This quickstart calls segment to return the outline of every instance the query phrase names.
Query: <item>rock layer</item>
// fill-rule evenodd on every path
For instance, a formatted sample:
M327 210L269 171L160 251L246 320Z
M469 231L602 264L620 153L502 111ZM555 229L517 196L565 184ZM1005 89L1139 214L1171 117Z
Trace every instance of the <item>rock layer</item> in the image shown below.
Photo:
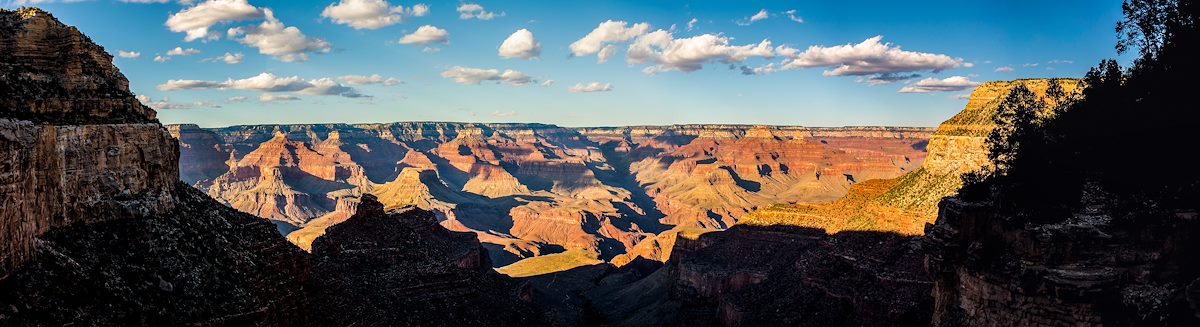
M751 211L767 204L824 201L838 198L857 179L893 177L920 166L929 129L861 127L832 128L726 125L693 125L573 129L541 124L482 124L409 122L392 124L241 126L197 130L189 126L171 127L181 137L184 157L196 160L181 167L188 182L240 210L300 227L300 232L311 236L334 220L311 221L335 211L339 199L374 193L389 209L412 205L435 212L444 226L452 230L474 232L489 245L494 263L507 263L538 255L578 249L592 257L624 263L637 256L663 261L662 250L628 255L635 248L664 249L657 235L678 228L724 229ZM218 162L231 162L227 172L208 179ZM302 242L308 237L291 237Z

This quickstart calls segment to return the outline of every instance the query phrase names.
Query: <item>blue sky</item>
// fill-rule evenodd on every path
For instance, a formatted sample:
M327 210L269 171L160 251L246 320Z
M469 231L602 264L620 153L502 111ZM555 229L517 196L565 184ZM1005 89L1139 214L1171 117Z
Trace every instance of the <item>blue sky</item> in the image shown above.
M649 1L593 2L544 1L422 2L389 0L382 10L365 10L383 0L263 1L229 0L187 1L150 0L60 2L27 0L82 30L110 52L138 52L138 58L115 58L135 93L146 96L164 123L195 123L209 127L248 124L414 121L537 122L571 126L597 126L694 123L730 123L819 126L873 125L934 126L961 110L971 86L979 82L1035 77L1079 77L1101 59L1115 57L1113 25L1120 17L1120 0L1054 1L840 1ZM612 56L603 64L594 53L571 47L576 41L611 48ZM522 28L541 46L536 51L517 42ZM506 59L497 51L510 35L515 39ZM613 36L582 41L591 32ZM380 75L374 80L345 77ZM19 1L6 1L4 7L20 6ZM759 74L742 74L744 70L759 68ZM458 9L473 9L465 19ZM167 56L177 46L182 53Z

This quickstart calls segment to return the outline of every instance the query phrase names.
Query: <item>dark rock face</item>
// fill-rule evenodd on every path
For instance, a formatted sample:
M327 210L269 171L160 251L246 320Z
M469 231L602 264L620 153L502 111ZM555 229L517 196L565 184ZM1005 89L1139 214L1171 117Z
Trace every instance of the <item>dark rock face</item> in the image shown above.
M224 206L185 184L177 183L178 205L171 212L150 218L117 220L55 229L39 237L36 242L37 260L22 267L0 285L0 325L68 325L74 323L97 325L306 325L306 298L303 288L309 263L303 252L281 238L270 223Z
M1200 251L1200 241L1194 237L1200 226L1194 211L1181 211L1156 223L1130 223L1111 216L1110 208L1093 205L1073 214L1072 218L1057 223L1017 223L994 201L968 201L961 198L950 198L942 202L938 223L927 228L928 270L936 282L934 293L937 302L933 323L940 326L979 325L1003 326L1098 325L1200 325L1200 308L1195 285L1200 285L1200 261L1193 256Z
M624 326L661 325L703 325L752 326L775 325L800 326L864 326L923 325L928 323L932 304L929 294L932 284L923 271L917 238L870 232L844 232L832 235L813 229L780 226L764 227L736 226L726 231L704 234L694 241L682 237L676 242L672 258L665 267L636 282L613 286L601 286L585 293L593 310L607 323Z
M372 195L363 195L355 214L342 223L331 227L313 243L312 295L314 300L311 314L315 325L363 325L382 326L405 325L443 325L447 326L486 325L514 326L535 325L540 321L536 314L522 298L527 298L528 288L504 277L493 271L487 255L474 234L449 231L438 224L433 212L413 208L385 214L383 205Z
M0 57L0 113L7 117L57 125L88 124L139 123L155 122L155 112L141 104L128 89L128 81L111 62L113 57L73 27L62 24L50 14L39 9L30 8L13 11L3 9L0 13Z

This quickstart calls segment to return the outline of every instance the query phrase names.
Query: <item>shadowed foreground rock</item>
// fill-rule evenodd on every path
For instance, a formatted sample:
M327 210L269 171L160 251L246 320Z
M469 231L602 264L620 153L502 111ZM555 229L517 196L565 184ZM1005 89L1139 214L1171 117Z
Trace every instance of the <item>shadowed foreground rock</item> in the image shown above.
M832 235L813 229L783 226L736 226L726 231L707 233L694 240L682 237L676 242L672 258L665 267L636 282L616 285L601 285L584 293L591 309L602 321L615 326L645 326L658 325L681 326L868 326L923 325L928 323L932 305L930 294L931 284L922 267L918 238L878 232L844 232Z
M521 297L528 298L528 288L493 271L486 252L473 233L452 232L439 225L433 212L412 208L387 213L373 195L363 195L355 214L340 224L331 227L313 243L313 317L315 325L344 326L442 325L447 326L482 325L514 326L535 325L538 321L533 310Z

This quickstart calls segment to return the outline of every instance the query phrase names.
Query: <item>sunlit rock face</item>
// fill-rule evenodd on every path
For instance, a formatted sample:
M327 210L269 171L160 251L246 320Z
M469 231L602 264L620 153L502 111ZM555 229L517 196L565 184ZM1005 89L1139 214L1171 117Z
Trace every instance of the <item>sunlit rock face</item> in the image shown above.
M345 215L338 213L339 202L354 201L363 194L375 194L388 209L412 205L435 212L442 225L453 231L475 232L486 245L498 266L533 256L577 250L599 259L626 262L638 256L663 261L670 242L659 234L682 228L713 230L727 228L755 209L774 203L815 203L839 198L855 183L871 179L896 177L920 167L931 129L870 127L820 128L724 125L691 125L601 128L567 128L537 124L488 124L409 122L392 124L243 126L197 130L179 126L183 156L198 162L181 164L186 181L239 210L299 227L293 239L303 245ZM226 172L213 177L211 172L218 162L226 163ZM629 254L637 247L645 254Z
M895 178L866 181L852 186L845 196L829 203L813 204L782 204L767 206L745 217L741 223L755 225L788 225L823 229L830 233L847 230L893 232L908 235L922 235L926 225L934 222L938 214L938 202L943 198L955 194L962 186L961 175L990 167L986 137L996 126L992 119L1004 98L1017 86L1024 86L1036 94L1043 95L1051 83L1059 83L1065 93L1073 93L1079 90L1078 79L1029 79L1009 82L987 82L977 87L971 94L965 109L941 124L929 138L927 154L919 168Z

